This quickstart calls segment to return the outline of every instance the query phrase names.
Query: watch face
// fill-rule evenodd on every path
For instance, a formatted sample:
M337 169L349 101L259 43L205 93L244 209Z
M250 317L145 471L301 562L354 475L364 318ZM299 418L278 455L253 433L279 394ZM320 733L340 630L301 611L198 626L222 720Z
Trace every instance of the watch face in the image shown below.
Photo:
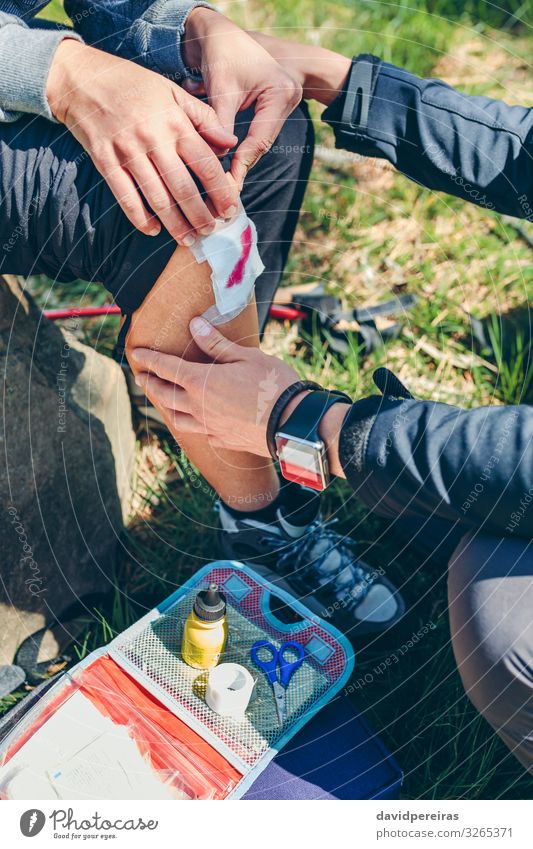
M280 432L276 436L276 444L281 472L284 478L319 491L325 490L328 482L327 465L325 453L325 447L323 443L314 443L296 439Z

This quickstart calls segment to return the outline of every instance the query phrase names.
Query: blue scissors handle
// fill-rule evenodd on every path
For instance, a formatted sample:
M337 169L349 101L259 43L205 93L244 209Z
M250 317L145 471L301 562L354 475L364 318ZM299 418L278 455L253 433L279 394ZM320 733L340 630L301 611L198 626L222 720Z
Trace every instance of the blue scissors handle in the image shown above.
M267 640L260 640L253 644L251 651L251 656L252 660L266 675L271 684L278 682L277 669L279 663L279 682L283 687L287 686L293 674L302 665L305 655L305 649L300 643L289 641L282 644L279 650ZM259 657L258 651L262 649L270 653L270 656L265 659ZM296 654L296 659L288 659L285 655L286 650Z
M277 680L278 651L268 640L261 640L254 643L251 649L251 659L266 675L270 683L274 684ZM261 658L258 653L261 648L264 652L269 652L270 656L265 658Z
M305 655L305 650L302 644L290 641L283 643L278 652L279 665L280 671L280 682L282 686L286 687L295 671L302 665ZM296 654L296 659L287 659L285 655L286 650Z

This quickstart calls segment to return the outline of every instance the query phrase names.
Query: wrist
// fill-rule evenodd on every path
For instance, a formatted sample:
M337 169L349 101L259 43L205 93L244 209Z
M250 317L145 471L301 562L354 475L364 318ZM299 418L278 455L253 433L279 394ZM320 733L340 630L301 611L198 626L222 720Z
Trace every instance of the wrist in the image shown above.
M292 414L296 408L305 396L309 394L309 390L303 391L293 398L288 401L279 417L278 423L277 430L281 429L284 424Z
M302 85L305 99L314 99L326 105L330 104L338 95L349 73L351 65L351 60L339 54L323 48L287 41L258 32L248 33L295 79Z
M317 48L315 55L305 64L305 76L303 85L305 98L315 100L327 106L336 99L342 89L351 68L351 59L322 48Z
M74 38L65 37L58 45L55 51L48 75L46 87L46 97L52 114L59 122L64 123L68 103L71 98L75 86L72 70L77 68L79 80L79 71L80 51L85 51L90 48Z
M344 471L339 458L339 444L340 434L346 417L353 406L347 403L336 403L327 410L320 422L318 432L325 445L330 473L338 477L345 477ZM283 426L304 398L309 394L309 390L301 392L289 400L279 417L278 424L276 430L282 430Z
M319 428L319 434L325 445L330 473L337 477L345 477L344 471L339 458L339 446L340 434L345 420L353 405L346 403L338 403L327 410L320 423Z

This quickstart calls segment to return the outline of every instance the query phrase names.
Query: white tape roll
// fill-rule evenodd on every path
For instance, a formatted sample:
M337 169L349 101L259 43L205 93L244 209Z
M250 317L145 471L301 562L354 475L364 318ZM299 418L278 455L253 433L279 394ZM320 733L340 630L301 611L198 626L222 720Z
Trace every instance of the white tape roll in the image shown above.
M242 718L250 700L255 681L249 671L241 665L233 663L223 663L210 670L207 687L206 700L209 707L220 716L230 717L238 719Z

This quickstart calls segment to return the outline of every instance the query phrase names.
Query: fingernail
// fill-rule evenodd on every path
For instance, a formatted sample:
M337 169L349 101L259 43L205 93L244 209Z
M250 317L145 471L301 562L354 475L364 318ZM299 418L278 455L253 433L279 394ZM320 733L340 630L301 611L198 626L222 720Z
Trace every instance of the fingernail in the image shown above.
M160 232L161 227L155 226L153 227L151 227L148 234L151 236L157 236Z
M190 324L190 328L193 335L196 336L204 337L208 336L211 331L211 325L204 319L200 317L196 317L191 320Z
M144 374L140 374L135 376L135 381L137 385L141 388L144 388L146 384L146 377Z
M137 349L133 349L133 350L130 354L131 359L136 362L139 362L142 358L139 350Z
M215 229L216 225L214 222L211 224L207 225L204 227L200 228L198 232L202 234L203 235L210 235Z
M183 246L188 247L192 246L195 242L196 240L194 236L190 234L182 238L181 242Z
M234 217L237 213L238 209L236 205L232 205L225 210L223 214L225 219L228 220Z

